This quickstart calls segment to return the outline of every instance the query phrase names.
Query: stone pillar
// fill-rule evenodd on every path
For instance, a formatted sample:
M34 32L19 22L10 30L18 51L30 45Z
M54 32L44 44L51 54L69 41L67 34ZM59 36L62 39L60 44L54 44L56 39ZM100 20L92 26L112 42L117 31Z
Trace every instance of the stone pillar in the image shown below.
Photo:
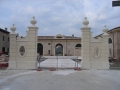
M35 20L35 17L32 18L34 19L30 21L32 25L28 27L29 31L28 30L29 36L27 37L29 37L27 49L27 53L29 64L29 65L33 65L29 68L36 69L36 65L37 53L37 37L38 31L38 27L34 25L38 22Z
M13 26L9 29L11 29L10 38L10 49L9 56L10 54L9 61L9 69L16 69L17 67L16 61L17 63L16 58L16 52L17 54L16 45L16 34L17 36L16 32L15 34L16 28L13 23Z
M102 56L101 61L102 59L102 69L109 69L109 63L108 58L109 60L108 56L109 58L109 53L108 40L109 36L107 32L108 32L108 28L107 30L106 25L103 30L104 34L102 36L103 40L102 47L102 53L101 51Z
M85 69L90 69L91 68L90 63L90 44L91 34L90 29L92 29L88 26L86 26L90 23L89 22L86 17L84 21L83 20L83 25L85 25L81 28L82 34L82 68Z

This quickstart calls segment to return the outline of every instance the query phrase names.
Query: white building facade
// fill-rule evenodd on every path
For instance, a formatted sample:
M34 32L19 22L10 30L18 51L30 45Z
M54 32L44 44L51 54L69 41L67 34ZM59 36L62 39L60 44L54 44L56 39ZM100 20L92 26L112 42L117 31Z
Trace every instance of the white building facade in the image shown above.
M44 56L55 56L59 55L64 56L77 56L77 55L81 56L81 38L79 37L75 37L74 35L70 36L66 36L59 34L55 36L38 36L38 43L37 48L38 46L37 51L37 53L39 53Z

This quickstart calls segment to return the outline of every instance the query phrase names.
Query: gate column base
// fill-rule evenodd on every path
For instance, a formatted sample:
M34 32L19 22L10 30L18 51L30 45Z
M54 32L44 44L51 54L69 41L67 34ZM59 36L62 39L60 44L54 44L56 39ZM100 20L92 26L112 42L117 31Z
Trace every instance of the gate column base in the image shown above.
M82 63L82 67L80 68L85 69L91 69L90 62L88 61L83 61Z

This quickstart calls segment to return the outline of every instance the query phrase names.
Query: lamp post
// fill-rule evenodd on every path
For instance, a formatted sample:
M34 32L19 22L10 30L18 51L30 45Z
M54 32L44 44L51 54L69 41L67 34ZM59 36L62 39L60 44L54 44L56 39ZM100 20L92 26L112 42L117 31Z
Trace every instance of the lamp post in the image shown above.
M78 59L78 51L77 53L77 61ZM78 60L77 62L77 69L78 67Z
M58 68L58 54L57 56L57 70Z
M40 68L40 64L42 56L40 54L37 56L37 60L39 64L38 69L38 71L42 70Z

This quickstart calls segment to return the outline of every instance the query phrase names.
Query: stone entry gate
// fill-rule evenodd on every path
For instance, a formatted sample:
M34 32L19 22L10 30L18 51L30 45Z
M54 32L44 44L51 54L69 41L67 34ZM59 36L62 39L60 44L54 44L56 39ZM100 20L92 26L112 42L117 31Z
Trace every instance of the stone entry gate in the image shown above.
M16 31L16 28L13 23L13 26L9 29L11 29L10 38L10 56L9 65L9 69L36 69L37 67L37 60L36 62L37 54L37 41L38 27L34 25L38 22L34 19L36 18L34 16L33 19L29 22L32 24L28 27L27 36L23 38L23 37L17 35L15 31ZM85 69L109 69L108 54L109 56L108 49L108 36L107 32L108 30L105 25L103 31L104 33L101 38L103 39L95 39L92 35L90 30L92 29L88 26L89 22L86 17L84 21L83 20L83 25L85 25L81 28L82 34L82 48L81 46L82 51L81 56L82 54L82 68ZM22 50L20 50L21 47L25 48Z

